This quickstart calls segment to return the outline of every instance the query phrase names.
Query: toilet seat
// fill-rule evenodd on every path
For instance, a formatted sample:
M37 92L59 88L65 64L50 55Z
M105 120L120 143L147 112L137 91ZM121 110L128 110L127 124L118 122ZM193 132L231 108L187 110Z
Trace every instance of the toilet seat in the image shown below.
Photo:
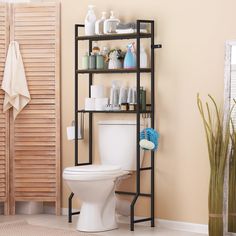
M123 171L120 166L112 165L86 165L84 166L79 166L69 167L64 170L63 175L64 178L70 180L82 180L86 181L93 180L101 180L105 179L116 178L125 175L129 173L128 171Z

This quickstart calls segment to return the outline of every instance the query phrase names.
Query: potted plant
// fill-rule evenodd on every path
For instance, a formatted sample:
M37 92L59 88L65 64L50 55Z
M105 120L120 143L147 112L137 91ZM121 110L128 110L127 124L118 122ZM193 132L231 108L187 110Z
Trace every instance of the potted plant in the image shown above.
M223 236L223 194L224 178L226 162L229 149L229 145L231 137L230 129L231 119L231 113L232 109L226 114L221 113L214 99L209 94L208 96L211 102L211 106L213 106L213 111L207 101L205 105L205 110L199 95L197 97L197 103L202 119L204 127L207 143L211 171L210 173L209 196L209 236Z

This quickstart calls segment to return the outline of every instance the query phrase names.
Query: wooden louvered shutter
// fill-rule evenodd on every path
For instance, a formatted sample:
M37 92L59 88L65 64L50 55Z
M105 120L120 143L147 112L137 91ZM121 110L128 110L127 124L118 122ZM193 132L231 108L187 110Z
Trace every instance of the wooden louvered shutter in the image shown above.
M12 4L12 11L11 40L15 40L19 43L26 73L27 80L32 100L18 116L16 120L12 122L11 134L12 136L11 147L13 159L12 162L13 176L11 184L11 197L12 215L15 211L15 202L20 201L29 201L54 202L56 206L56 213L60 215L60 181L61 177L60 170L60 100L59 102L60 89L60 11L58 3L23 3L21 4Z
M9 112L3 113L4 92L0 89L0 202L4 202L4 213L7 214L9 213L9 203L8 199L9 195L9 174L8 176L9 170ZM9 42L9 32L8 9L8 5L4 3L0 3L0 86L1 86L3 78L4 69L6 56Z

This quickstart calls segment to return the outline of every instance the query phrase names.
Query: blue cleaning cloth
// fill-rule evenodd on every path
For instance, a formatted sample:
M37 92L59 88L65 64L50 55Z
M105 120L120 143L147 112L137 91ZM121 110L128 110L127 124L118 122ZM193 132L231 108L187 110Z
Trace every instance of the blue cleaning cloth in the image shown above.
M157 150L158 146L159 141L158 143L158 141L160 136L158 132L154 129L150 128L147 128L143 130L140 133L140 140L146 139L151 142L154 143L155 147L153 150Z

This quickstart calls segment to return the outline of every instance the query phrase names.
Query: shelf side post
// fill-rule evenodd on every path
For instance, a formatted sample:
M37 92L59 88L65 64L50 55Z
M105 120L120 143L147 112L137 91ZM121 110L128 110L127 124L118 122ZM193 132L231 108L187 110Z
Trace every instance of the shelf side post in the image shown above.
M155 64L154 45L154 36L155 38L154 31L154 22L155 21L151 22L151 128L155 129ZM155 155L154 151L151 151L151 205L150 203L151 209L150 208L151 213L151 227L155 227Z
M136 194L131 204L130 227L130 231L134 231L134 226L135 222L134 217L135 205L140 194L140 148L139 144L140 138L140 22L141 21L137 20L137 35L136 40L137 48L136 53L136 58L137 66L136 64L137 69L136 76L137 98L136 118Z
M92 138L93 134L93 113L89 113L89 164L92 164L93 160L93 142ZM93 74L91 73L89 73L89 97L91 97L91 86L93 83ZM93 44L92 40L89 40L89 53L93 52L92 51L92 44Z
M78 72L77 74L78 66L78 42L77 38L78 34L78 27L79 26L75 25L75 39L74 37L75 43L75 77L75 107L74 111L75 119L75 153L75 166L79 165L78 164L78 111L77 113L78 109Z

